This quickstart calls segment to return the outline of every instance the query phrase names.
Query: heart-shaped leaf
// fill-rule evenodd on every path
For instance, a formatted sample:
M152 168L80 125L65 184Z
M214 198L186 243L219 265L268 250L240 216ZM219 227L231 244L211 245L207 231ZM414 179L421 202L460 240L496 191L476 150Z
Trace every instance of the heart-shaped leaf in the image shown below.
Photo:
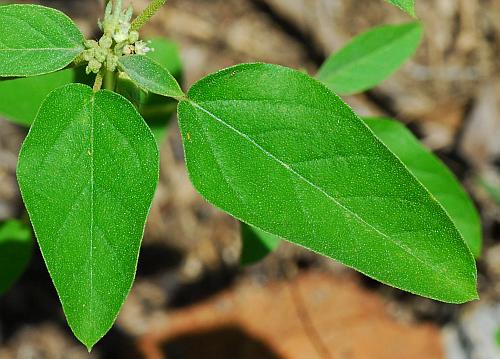
M260 64L245 64L226 69L202 79L191 88L187 98L180 102L178 113L190 179L199 192L209 201L244 222L339 261L387 284L424 296L448 302L459 303L477 298L475 260L454 224L438 202L405 167L400 160L383 145L345 103L319 82L300 72L274 65Z
M453 174L441 161L422 145L404 125L396 121L378 118L365 118L365 122L381 141L404 163L409 170L429 191L446 210L465 240L474 255L479 258L481 248L481 227L480 218L472 201Z
M39 75L56 71L63 68L73 61L84 49L83 45L84 37L72 21L60 11L37 5L22 5L14 4L0 7L0 77L19 77Z
M159 170L159 155L153 135L132 104L120 95L107 91L92 92L90 86L71 84L53 91L42 105L21 150L17 173L22 195L49 271L61 300L69 324L76 336L90 349L111 327L131 287L135 274L139 249L147 216L158 180Z
M347 95L357 93L372 88L395 72L404 62L414 54L421 40L422 34L422 27L418 22L400 25L388 25L377 27L357 36L343 48L327 59L318 72L317 78L336 93Z

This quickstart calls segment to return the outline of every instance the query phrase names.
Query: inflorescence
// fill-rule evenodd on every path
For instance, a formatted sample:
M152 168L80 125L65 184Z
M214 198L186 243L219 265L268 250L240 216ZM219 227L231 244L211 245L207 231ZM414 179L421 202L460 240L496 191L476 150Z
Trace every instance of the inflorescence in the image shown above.
M104 20L99 22L99 28L103 31L103 35L98 41L92 40L86 40L85 43L86 50L82 54L84 60L88 62L86 69L86 74L97 73L103 68L111 72L115 71L118 64L118 60L121 56L134 54L143 55L152 50L147 43L139 39L139 32L131 30L131 20L133 13L132 6L122 11L122 0L109 1L106 7Z

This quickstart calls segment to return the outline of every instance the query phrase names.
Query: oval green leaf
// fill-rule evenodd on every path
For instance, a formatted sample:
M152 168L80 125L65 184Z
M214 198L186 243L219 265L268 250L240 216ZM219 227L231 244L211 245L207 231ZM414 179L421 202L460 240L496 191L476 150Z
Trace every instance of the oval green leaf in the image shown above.
M274 65L260 64L247 64L226 69L202 79L191 88L188 98L180 102L178 113L189 175L194 186L207 200L244 222L346 264L384 283L424 296L447 302L460 303L477 298L475 260L449 216L434 198L405 167L373 134L345 103L319 82L300 72Z
M416 17L414 0L385 0L388 2L392 4L407 13L413 17Z
M25 225L20 221L14 220L10 220L0 224L0 295L8 290L24 271L28 264L32 254L32 236L30 228Z
M14 4L0 7L0 77L20 77L40 75L56 71L63 68L73 61L84 50L83 43L83 36L72 20L61 12L53 9L37 5L22 5Z
M159 177L159 154L153 135L134 107L124 97L108 91L93 92L89 86L77 84L70 84L53 91L43 104L21 149L17 172L21 193L32 222L41 250L63 306L69 324L78 339L90 349L111 327L131 287L135 274L139 250L146 219Z
M399 25L388 25L377 27L359 35L339 51L333 54L321 67L316 77L334 92L346 95L357 93L372 88L395 72L404 62L414 54L422 38L422 27L418 22Z
M419 142L417 138L401 123L393 120L377 118L365 118L365 122L375 134L406 166L411 173L423 184L444 208L454 222L475 257L479 257L481 250L481 225L479 215L472 201L451 171L435 156Z
M180 98L184 96L184 94L176 80L169 71L147 56L141 55L132 55L121 57L119 60L120 69L126 73L138 86L147 91L167 97Z
M281 239L278 237L246 224L242 222L240 225L240 229L242 241L242 250L240 259L240 263L242 266L246 266L254 264L262 260L279 246Z

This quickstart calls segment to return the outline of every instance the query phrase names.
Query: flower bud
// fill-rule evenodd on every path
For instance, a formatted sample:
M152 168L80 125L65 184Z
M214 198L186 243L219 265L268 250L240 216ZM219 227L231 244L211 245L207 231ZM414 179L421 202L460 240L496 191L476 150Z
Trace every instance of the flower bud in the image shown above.
M134 43L138 41L139 39L139 33L136 31L131 31L128 38L128 41L133 44Z
M104 35L99 41L99 45L103 48L107 49L111 48L113 42L112 38L106 35Z

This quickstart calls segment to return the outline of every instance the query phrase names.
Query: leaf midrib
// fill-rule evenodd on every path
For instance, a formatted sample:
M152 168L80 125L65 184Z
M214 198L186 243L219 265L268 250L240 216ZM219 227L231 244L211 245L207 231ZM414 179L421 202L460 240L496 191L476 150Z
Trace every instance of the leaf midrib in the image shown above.
M291 173L310 186L324 195L345 211L349 213L360 223L379 235L391 242L403 251L434 272L438 272L445 273L449 271L445 268L437 269L429 263L423 260L409 250L404 246L390 236L381 231L366 221L360 216L347 207L345 206L323 189L296 171L287 164L275 156L247 135L237 129L202 106L191 99L183 100L191 104L195 108L206 114L213 119L227 127L238 135L246 140L256 147L266 155ZM455 286L460 286L460 283L451 280L446 276L442 276L442 280L447 282Z

